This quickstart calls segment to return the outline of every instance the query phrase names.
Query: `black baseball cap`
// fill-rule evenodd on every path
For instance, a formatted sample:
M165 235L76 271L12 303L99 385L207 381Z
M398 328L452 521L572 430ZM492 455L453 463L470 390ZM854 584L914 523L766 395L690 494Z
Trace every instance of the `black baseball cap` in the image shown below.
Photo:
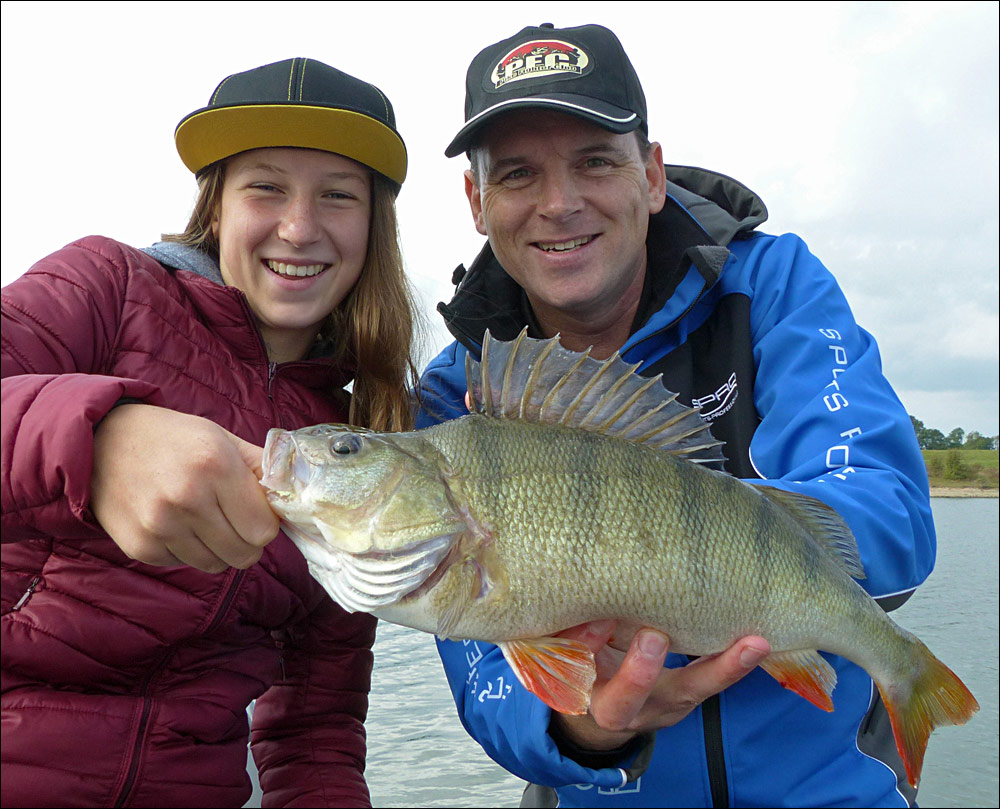
M377 87L316 60L293 58L229 76L218 85L206 106L184 117L175 129L175 144L184 164L196 174L214 162L251 149L273 147L296 147L317 149L341 154L380 172L398 186L406 179L407 155L405 145L395 127L395 117L391 103Z
M526 27L515 35L482 50L471 63L466 79L465 124L446 149L445 155L452 158L474 146L484 126L500 115L515 109L546 108L581 117L607 130L621 134L641 128L647 132L646 101L638 76L616 35L602 25L589 25L559 29L547 23L537 27Z

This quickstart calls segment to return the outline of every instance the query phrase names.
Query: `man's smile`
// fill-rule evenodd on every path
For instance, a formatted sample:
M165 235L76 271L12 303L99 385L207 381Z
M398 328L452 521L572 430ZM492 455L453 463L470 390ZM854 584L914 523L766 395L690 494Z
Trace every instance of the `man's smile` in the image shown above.
M571 250L587 244L598 237L595 235L588 235L560 242L534 242L534 246L546 252L563 252Z

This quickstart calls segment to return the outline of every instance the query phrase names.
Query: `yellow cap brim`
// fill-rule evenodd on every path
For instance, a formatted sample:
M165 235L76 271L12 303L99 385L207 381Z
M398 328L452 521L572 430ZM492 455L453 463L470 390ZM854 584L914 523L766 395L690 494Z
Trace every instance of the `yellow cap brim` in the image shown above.
M194 173L217 161L241 152L259 148L284 147L312 148L344 155L372 168L401 185L407 173L407 157L404 143L392 129L365 114L324 106L257 104L207 109L190 115L179 124L175 132L176 147L184 164Z

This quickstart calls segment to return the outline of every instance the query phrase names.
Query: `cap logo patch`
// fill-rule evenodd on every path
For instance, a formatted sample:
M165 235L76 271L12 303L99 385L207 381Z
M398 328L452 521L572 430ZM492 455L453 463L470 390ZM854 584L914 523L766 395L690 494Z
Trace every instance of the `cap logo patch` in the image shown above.
M570 77L583 75L590 63L590 58L582 49L567 42L556 40L534 40L518 46L508 53L497 63L489 77L495 91L509 83L526 79L561 77Z

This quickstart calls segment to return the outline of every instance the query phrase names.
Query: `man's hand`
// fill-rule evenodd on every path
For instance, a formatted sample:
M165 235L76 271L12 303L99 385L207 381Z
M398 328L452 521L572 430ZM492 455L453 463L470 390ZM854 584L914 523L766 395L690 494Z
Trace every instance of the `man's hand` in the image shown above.
M113 409L96 429L91 490L91 509L102 526L128 557L153 565L165 566L186 564L210 573L223 572L227 567L248 568L260 558L264 547L277 535L279 524L259 484L262 449L238 438L210 420L148 405L126 404Z
M615 621L598 621L576 627L559 634L583 642L595 653L597 672L589 712L581 717L553 713L552 720L566 737L579 747L591 750L610 750L621 746L638 734L676 724L704 701L738 681L759 664L770 652L769 642L759 636L743 637L719 655L702 657L679 669L663 669L670 640L664 635L647 627L636 632L626 654L608 645L616 628Z

